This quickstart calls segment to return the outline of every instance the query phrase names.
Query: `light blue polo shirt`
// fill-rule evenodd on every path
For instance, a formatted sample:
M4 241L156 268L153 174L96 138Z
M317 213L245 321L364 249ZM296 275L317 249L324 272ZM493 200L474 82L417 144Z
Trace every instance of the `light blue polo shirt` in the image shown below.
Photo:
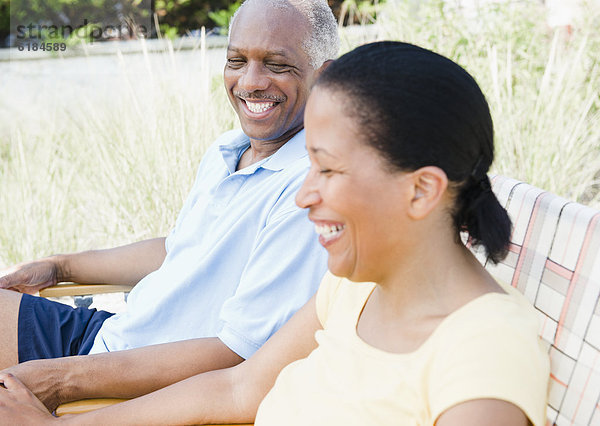
M208 149L201 162L194 185L166 242L167 255L161 267L141 280L129 294L126 312L109 318L100 329L90 353L122 350L149 345L200 337L219 337L230 349L247 359L315 293L326 270L327 253L320 245L306 211L297 207L294 200L309 167L303 130L268 158L236 172L239 157L249 145L249 139L239 129L224 134Z

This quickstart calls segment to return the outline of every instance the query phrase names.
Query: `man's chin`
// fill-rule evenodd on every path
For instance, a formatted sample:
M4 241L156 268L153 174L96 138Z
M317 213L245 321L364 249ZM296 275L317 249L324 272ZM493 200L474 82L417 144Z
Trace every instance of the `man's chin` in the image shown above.
M274 131L271 127L252 124L242 123L242 129L245 135L247 135L250 139L255 140L267 142L276 140L281 138L284 133L278 129Z
M284 126L279 122L273 123L273 120L266 121L262 122L258 121L249 121L240 119L240 123L244 134L253 140L267 142L279 142L283 140L286 141L290 139L303 129L303 124L302 122Z

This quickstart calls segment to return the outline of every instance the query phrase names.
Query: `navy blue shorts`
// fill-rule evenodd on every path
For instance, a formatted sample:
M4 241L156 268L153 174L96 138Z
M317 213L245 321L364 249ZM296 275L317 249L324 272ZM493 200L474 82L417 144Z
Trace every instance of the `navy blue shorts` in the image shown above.
M96 335L105 320L114 314L104 311L99 311L95 309L75 308L61 303L50 301L40 297L23 294L20 305L18 321L18 354L20 363L31 360L63 357L67 356L88 354L93 344Z

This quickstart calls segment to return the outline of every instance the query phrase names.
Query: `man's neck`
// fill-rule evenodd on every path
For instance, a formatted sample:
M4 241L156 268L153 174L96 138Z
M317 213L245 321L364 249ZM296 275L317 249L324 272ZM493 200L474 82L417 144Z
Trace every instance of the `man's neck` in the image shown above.
M296 134L302 128L290 135L287 135L283 138L271 141L257 140L250 138L250 146L241 156L237 166L236 170L240 170L266 158L272 155L276 152Z
M251 141L250 147L244 152L240 158L237 168L238 171L248 166L264 159L270 156L275 153L278 149L287 142L269 143L271 142L259 141Z

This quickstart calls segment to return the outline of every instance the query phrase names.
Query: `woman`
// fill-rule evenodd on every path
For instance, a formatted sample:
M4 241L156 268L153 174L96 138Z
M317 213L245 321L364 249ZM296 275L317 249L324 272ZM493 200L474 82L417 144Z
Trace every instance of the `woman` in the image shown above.
M549 361L537 337L537 323L532 307L514 289L498 285L460 241L459 232L467 230L474 243L483 245L492 261L500 261L507 251L511 222L491 191L486 173L493 159L492 124L487 104L474 79L455 63L429 51L396 41L364 45L334 62L319 79L309 99L305 116L307 145L312 167L297 197L298 205L308 208L321 242L329 252L329 271L318 292L257 354L237 367L196 376L143 397L102 410L61 420L76 423L199 423L256 420L257 425L377 424L499 425L544 424ZM34 422L55 421L15 378L0 376L8 390L0 392L0 418Z

